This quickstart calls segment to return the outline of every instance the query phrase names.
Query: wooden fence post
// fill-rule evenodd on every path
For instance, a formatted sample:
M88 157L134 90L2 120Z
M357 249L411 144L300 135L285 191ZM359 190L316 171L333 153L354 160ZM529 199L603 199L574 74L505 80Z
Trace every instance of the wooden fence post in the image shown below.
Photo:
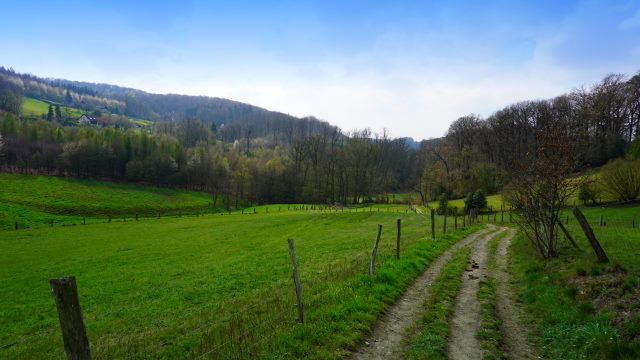
M78 298L78 294L75 277L64 277L66 278L51 279L50 284L53 296L55 300L64 344L65 351L69 360L91 360L89 344L83 320Z
M137 213L135 216L135 220L138 221L139 220L139 216Z
M381 234L382 226L383 225L378 224L378 228L376 237L370 260L369 269L369 275L372 277L374 273L375 259L377 254L377 250Z
M396 248L396 258L399 259L400 259L400 248L401 230L401 219L397 219L397 229Z
M18 222L15 222L15 230L19 230L19 226Z
M54 221L52 218L50 221L50 227L52 227L53 229L54 225Z
M86 217L83 216L83 225L86 225Z
M294 286L296 294L297 301L298 315L298 319L300 323L304 323L304 307L302 299L302 291L297 268L297 263L294 250L294 239L288 239L289 252L292 263L292 270L293 274Z
M432 235L432 239L435 239L435 210L433 209L431 209L431 225Z
M446 233L447 221L447 215L446 210L444 214L443 229L443 233Z
M580 224L585 234L597 256L599 262L604 263L608 263L609 261L607 256L597 240L591 228L586 219L580 210L576 207L573 208L573 213L576 218Z

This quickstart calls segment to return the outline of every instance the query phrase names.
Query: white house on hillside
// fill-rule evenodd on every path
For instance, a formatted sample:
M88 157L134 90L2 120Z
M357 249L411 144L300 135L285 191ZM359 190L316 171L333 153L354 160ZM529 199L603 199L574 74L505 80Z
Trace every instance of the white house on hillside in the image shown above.
M97 126L98 124L97 118L95 117L90 116L86 114L82 114L77 120L78 124L81 125Z

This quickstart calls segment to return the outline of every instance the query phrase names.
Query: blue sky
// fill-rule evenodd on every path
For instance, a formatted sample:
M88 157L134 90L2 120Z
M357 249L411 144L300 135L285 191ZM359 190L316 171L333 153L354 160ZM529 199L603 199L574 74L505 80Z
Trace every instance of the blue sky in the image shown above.
M452 121L471 112L486 116L506 105L521 100L553 97L576 87L592 85L610 72L632 75L640 71L640 1L278 1L49 1L2 2L3 19L0 23L0 65L41 76L110 83L158 93L176 93L224 97L299 116L313 115L346 129L369 127L376 131L386 128L395 136L412 136L419 139L443 135Z

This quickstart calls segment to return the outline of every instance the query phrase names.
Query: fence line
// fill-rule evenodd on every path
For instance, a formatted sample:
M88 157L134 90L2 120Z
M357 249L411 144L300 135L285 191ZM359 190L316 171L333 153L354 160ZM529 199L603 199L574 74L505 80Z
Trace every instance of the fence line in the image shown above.
M276 316L272 317L266 321L263 321L245 331L239 335L223 343L218 345L195 358L196 359L201 359L208 355L209 355L215 351L220 350L222 347L231 343L238 339L240 339L246 335L252 332L261 326L275 319L284 314L288 311L290 312L290 310L285 310L276 314Z

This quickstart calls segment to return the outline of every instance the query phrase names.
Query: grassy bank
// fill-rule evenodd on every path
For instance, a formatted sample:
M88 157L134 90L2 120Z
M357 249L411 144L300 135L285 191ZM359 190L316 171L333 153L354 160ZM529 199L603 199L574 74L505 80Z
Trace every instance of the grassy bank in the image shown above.
M211 197L203 193L166 188L81 179L46 176L40 176L0 173L0 229L12 229L16 221L23 227L48 226L51 219L58 223L79 223L82 216L99 218L128 216L165 214L210 209Z
M525 238L521 234L515 239L511 250L513 257L511 269L517 282L518 298L524 305L535 331L535 339L545 357L555 359L636 359L640 357L640 294L638 290L640 269L637 259L640 247L640 229L633 229L629 226L599 226L592 218L601 214L629 219L638 214L640 208L636 207L588 208L584 210L587 215L596 235L612 262L606 265L598 264L584 236L574 220L570 218L568 228L583 250L575 250L564 244L560 258L545 261L541 260Z

